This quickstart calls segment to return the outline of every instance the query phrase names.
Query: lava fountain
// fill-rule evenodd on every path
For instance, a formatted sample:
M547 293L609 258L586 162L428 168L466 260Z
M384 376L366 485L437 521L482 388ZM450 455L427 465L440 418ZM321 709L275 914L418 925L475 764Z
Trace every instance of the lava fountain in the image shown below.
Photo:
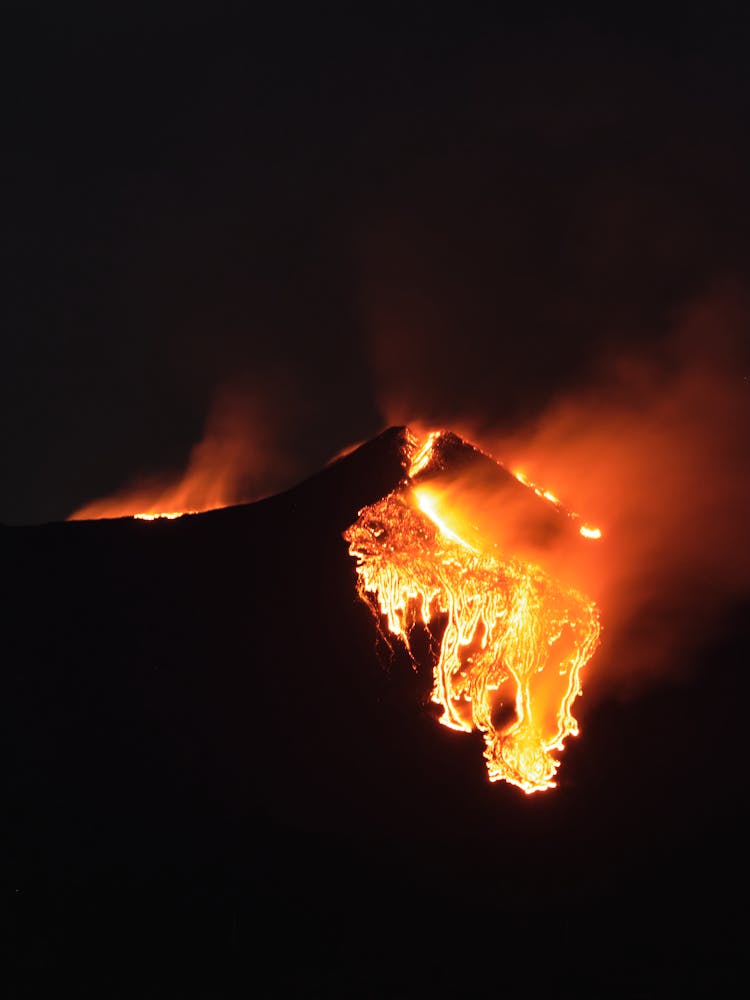
M498 474L507 470L453 435L437 431L420 441L409 434L403 482L383 499L360 510L356 521L343 534L355 559L359 595L378 616L385 616L388 630L402 642L411 656L410 633L419 621L427 628L440 617L446 621L433 669L432 701L442 708L441 724L462 732L480 731L485 741L484 756L490 781L506 781L528 793L554 788L559 761L552 754L563 749L565 738L579 734L571 706L581 691L581 672L599 644L600 624L597 605L577 589L567 586L512 546L506 535L503 543L493 542L477 525L473 516L442 482L446 446L458 440L463 449L492 463ZM548 501L557 516L578 521L578 515L567 513L554 495L516 477L525 489ZM575 525L576 531L583 539L599 539L600 529Z

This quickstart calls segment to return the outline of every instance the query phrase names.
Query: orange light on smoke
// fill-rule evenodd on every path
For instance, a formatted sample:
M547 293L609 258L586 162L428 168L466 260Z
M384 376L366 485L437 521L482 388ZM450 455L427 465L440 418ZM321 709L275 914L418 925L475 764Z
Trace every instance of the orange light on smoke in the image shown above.
M249 501L267 493L266 484L272 485L286 464L286 459L271 440L266 424L254 410L255 400L227 393L219 396L209 416L202 439L193 446L183 470L135 479L114 494L91 501L78 509L70 516L71 520L136 517L141 520L172 520L183 514L203 512Z
M517 480L523 485L532 490L537 496L550 502L569 517L576 520L579 520L579 515L574 512L565 509L560 499L550 489L543 489L532 482L529 479L523 472L517 470L512 473ZM602 538L602 532L600 528L584 524L578 530L580 535L584 538L590 540L597 540Z
M182 511L180 512L141 513L138 513L132 515L134 519L149 521L152 521L162 519L173 520L183 516L184 514L197 513L194 511Z

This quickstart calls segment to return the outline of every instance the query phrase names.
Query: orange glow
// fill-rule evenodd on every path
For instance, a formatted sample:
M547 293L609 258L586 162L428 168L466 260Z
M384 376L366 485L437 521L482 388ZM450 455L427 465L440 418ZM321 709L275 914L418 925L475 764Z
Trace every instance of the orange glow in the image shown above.
M432 452L433 446L440 436L441 431L430 431L421 443L417 442L411 460L410 466L408 472L409 477L414 478L428 466L432 457Z
M600 698L630 698L699 669L695 651L718 636L750 594L750 533L747 528L750 493L750 381L747 293L734 280L718 271L708 290L675 302L647 337L644 329L624 338L620 317L607 319L593 350L569 369L577 372L568 388L564 374L534 401L515 410L515 371L497 372L497 396L484 398L473 379L456 377L456 352L435 349L438 313L428 321L404 319L401 296L384 312L374 312L373 343L380 406L388 423L407 423L416 414L428 414L433 426L448 426L485 451L500 457L521 484L541 483L562 500L562 508L543 504L563 515L570 510L572 532L545 553L523 552L525 556L596 600L606 617L606 645L597 653L597 669L585 672L587 708ZM518 518L510 527L503 504L498 522L507 543L499 548L516 552ZM503 386L512 389L508 407L503 400Z
M283 390L277 391L278 399L268 402L258 390L244 393L225 390L218 397L209 416L203 438L192 448L184 470L173 475L143 478L126 486L114 495L95 500L77 509L71 516L70 520L134 517L144 520L174 519L181 514L202 512L249 501L267 494L287 480L290 463L278 441L269 415L285 396Z
M523 472L517 470L513 472L514 477L523 485L530 489L539 497L546 500L551 503L559 510L575 521L581 520L579 515L572 511L567 510L563 505L562 501L550 489L543 489L532 482ZM598 540L602 538L602 532L600 528L585 524L578 528L579 535L588 540Z
M579 529L580 535L588 539L599 539L602 537L602 533L599 528L582 525Z
M599 643L600 627L597 606L581 593L560 583L536 564L492 545L467 543L468 512L450 508L447 494L434 485L414 487L408 477L396 491L360 511L357 521L343 533L356 564L359 596L386 618L389 630L409 648L409 634L418 621L427 626L440 615L445 621L440 650L433 668L432 701L442 708L441 724L458 731L480 730L485 740L484 754L490 781L505 780L528 793L552 788L559 763L551 753L562 750L565 739L579 732L570 708L581 691L580 673ZM415 452L410 473L429 471L434 446L441 432L432 432Z
M156 480L129 488L114 496L94 501L77 510L70 519L75 520L113 518L132 516L142 520L174 519L185 513L194 513L224 507L236 501L233 497L234 470L232 463L240 460L240 454L232 442L204 441L194 449L185 472L172 483Z
M172 488L156 486L152 488L144 487L126 491L113 497L92 502L79 509L71 516L70 520L92 520L110 518L132 517L143 521L174 520L184 515L225 507L230 503L221 491L206 483L206 489L202 491L197 481L189 480L187 475ZM184 505L184 509L175 509Z
M573 518L580 544L552 553L557 569L606 608L607 646L587 684L588 703L605 696L630 697L693 669L694 650L721 631L729 610L750 593L750 534L747 530L747 512L750 507L750 478L747 474L750 439L750 396L746 379L747 321L745 307L723 293L692 304L678 317L673 332L636 353L609 352L592 363L590 385L578 385L573 394L556 394L548 407L511 431L481 430L480 445L505 456L527 481L549 484L562 501L583 516Z
M425 487L413 489L412 494L419 509L430 518L444 536L466 548L476 551L471 545L452 529L448 525L446 521L441 517L437 509L439 501L436 495Z
M151 513L137 513L132 516L136 519L151 521L162 519L173 520L182 516L186 513L198 513L195 511L186 511L184 512L173 512Z

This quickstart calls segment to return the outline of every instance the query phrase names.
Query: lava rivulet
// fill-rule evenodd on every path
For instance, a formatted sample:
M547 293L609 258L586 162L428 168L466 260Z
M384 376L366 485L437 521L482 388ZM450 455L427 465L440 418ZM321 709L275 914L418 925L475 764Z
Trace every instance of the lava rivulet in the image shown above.
M553 787L558 763L551 751L562 750L565 738L579 732L571 707L581 690L580 672L598 645L600 626L597 608L591 600L555 579L541 567L493 545L480 546L475 535L468 539L461 534L462 518L454 520L441 508L439 485L413 481L431 465L433 447L441 434L433 432L420 444L414 442L409 473L398 488L378 502L360 510L358 518L343 534L356 561L360 596L386 617L388 629L409 648L409 632L420 621L426 626L440 616L445 622L439 654L433 666L432 700L442 708L441 723L456 730L482 732L489 780L506 780L528 793Z

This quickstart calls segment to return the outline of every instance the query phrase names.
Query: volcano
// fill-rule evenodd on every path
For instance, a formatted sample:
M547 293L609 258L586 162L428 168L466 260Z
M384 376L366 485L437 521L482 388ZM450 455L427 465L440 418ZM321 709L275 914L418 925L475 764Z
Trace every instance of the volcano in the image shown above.
M692 679L629 702L580 699L581 736L568 744L555 789L535 797L487 780L482 733L440 725L441 706L432 698L438 633L416 628L409 649L392 636L357 592L357 567L344 536L363 511L402 488L414 455L406 428L395 426L291 490L255 503L166 520L115 519L2 528L3 601L2 668L3 867L10 935L29 968L41 960L57 975L66 970L82 939L109 996L125 981L108 958L117 942L160 956L173 977L190 967L190 983L243 970L253 982L271 984L265 995L423 995L534 982L559 994L632 995L646 983L656 994L709 974L717 983L738 955L741 895L731 896L744 856L738 769L743 758L747 616L743 613L723 641L697 651ZM458 482L468 473L489 489L510 489L524 508L530 546L580 530L575 518L527 490L508 472L456 435L442 435L428 466L412 471L415 482Z

